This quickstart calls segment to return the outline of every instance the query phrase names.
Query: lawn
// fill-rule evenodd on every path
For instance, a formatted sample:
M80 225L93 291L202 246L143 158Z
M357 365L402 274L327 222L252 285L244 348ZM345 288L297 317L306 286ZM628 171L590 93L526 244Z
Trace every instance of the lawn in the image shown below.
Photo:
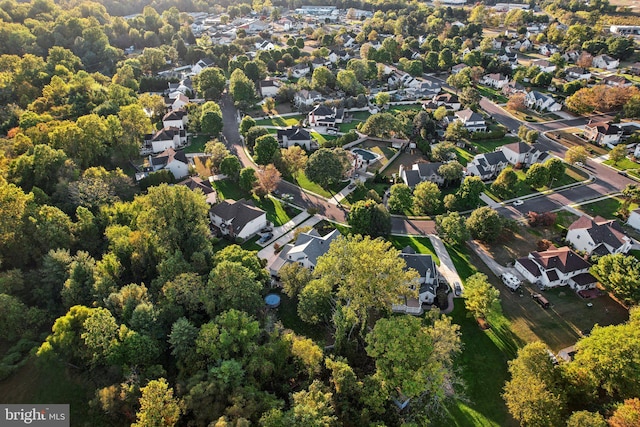
M457 146L456 147L456 154L458 162L465 166L474 158L474 155L466 150Z
M468 248L464 245L452 245L445 242L445 246L455 267L458 274L463 281L469 277L477 272L477 270L471 262L471 256Z
M320 327L303 322L298 315L297 310L297 300L289 298L285 293L280 293L281 301L280 306L276 309L277 317L282 323L284 327L293 330L295 333L312 339L322 347L324 346L326 329L324 327Z
M432 256L437 265L440 265L440 261L436 254L432 244L428 237L404 236L390 236L388 239L393 245L396 249L402 250L404 247L409 246L413 248L417 253L422 254L427 254Z
M587 178L585 174L575 168L569 166L567 167L564 175L559 179L553 181L553 187L545 186L535 189L525 183L525 178L526 174L524 170L519 169L515 171L518 177L518 181L513 192L507 199L510 199L525 196L539 192L543 192L555 188L579 182Z
M253 201L256 206L264 210L267 215L267 220L271 222L276 226L282 225L290 220L293 216L297 215L300 211L289 206L285 207L285 205L277 199L270 197L262 199L250 193L244 191L234 182L229 180L213 181L213 186L217 191L220 199L231 199L235 200L244 199Z
M302 169L295 174L293 178L296 184L302 188L322 196L326 198L331 198L335 194L342 190L348 183L346 181L337 183L326 189L315 183L309 180Z
M506 136L498 139L489 140L485 140L477 141L469 140L469 143L477 147L479 153L487 153L495 151L499 147L518 141L517 137Z
M639 261L640 261L640 250L631 250L628 254L634 257Z
M615 214L623 203L623 199L616 197L612 197L595 202L581 205L577 208L592 216L601 216L607 219L616 219L617 217ZM634 203L631 203L630 210L638 209L638 204Z
M640 169L640 164L632 161L626 158L615 164L612 160L608 160L603 163L610 166L611 166L619 170Z
M320 134L316 132L312 132L310 133L312 137L312 138L316 140L321 147L323 146L325 142L330 141L337 139L338 136Z
M199 153L204 152L204 147L206 143L212 139L210 135L198 135L191 138L191 142L189 146L185 147L184 152L187 153Z
M488 98L499 103L504 103L508 102L508 98L503 95L501 91L493 89L487 86L477 85L478 92L483 96Z
M296 115L294 116L285 117L279 116L274 116L269 118L256 120L256 126L273 126L286 127L295 126L299 124L300 120L302 120L306 117L303 115Z

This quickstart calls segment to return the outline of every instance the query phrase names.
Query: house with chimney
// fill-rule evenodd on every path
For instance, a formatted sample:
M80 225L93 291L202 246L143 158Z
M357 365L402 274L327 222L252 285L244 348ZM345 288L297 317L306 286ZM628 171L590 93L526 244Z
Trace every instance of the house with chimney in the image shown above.
M509 163L515 166L519 164L523 167L529 167L535 163L542 163L550 158L548 151L542 148L541 144L534 144L530 145L520 141L505 145L500 148Z
M527 108L536 109L540 111L545 110L551 112L560 111L562 107L552 96L533 90L525 94L525 104Z
M471 176L477 176L484 180L489 180L494 178L510 164L502 151L495 151L490 153L484 153L476 155L471 162L467 164L467 174Z
M162 170L167 170L171 172L177 181L178 180L184 178L189 174L189 163L184 151L177 151L172 148L168 148L157 156L149 155L149 163L151 168L151 172L156 172Z
M343 122L344 118L344 109L335 107L330 107L320 104L315 107L308 115L308 122L310 126L332 127Z
M309 231L300 233L294 243L286 244L279 253L277 257L268 268L272 277L278 278L280 269L287 264L297 263L306 268L313 271L317 263L318 258L325 254L329 249L331 243L342 234L336 229L324 236L320 235L317 230L312 229Z
M502 89L503 86L509 82L509 77L500 73L493 73L485 75L482 79L481 83L494 88L498 89Z
M255 206L252 201L247 201L243 199L236 201L230 199L226 199L210 208L209 215L211 223L216 230L222 235L234 239L245 241L255 235L260 230L268 225L265 211Z
M421 182L427 181L432 182L440 186L444 184L445 180L438 172L438 169L445 163L439 162L426 163L422 162L413 164L411 168L407 168L403 165L400 165L399 170L399 175L405 184L412 189Z
M585 125L583 136L588 140L596 143L602 146L614 146L620 143L623 133L622 128L610 122L590 122Z
M277 139L281 147L286 148L296 145L303 147L308 151L312 149L312 138L310 132L305 129L300 127L295 126L287 129L277 129Z
M539 252L532 252L526 257L520 258L516 260L515 265L516 270L523 275L523 277L531 283L540 286L542 289L568 285L572 290L579 291L594 288L598 281L589 273L590 263L585 260L567 246L558 248L552 246L545 251Z
M164 151L169 148L176 149L184 147L187 141L186 131L184 129L180 129L176 127L167 127L153 133L145 135L143 145L141 149L141 155L156 154Z
M484 132L487 130L487 126L483 116L481 114L477 113L470 109L466 109L459 111L455 112L456 121L457 120L461 121L469 132Z
M164 115L162 121L164 128L176 128L181 130L185 129L188 122L188 113L184 110L172 110Z

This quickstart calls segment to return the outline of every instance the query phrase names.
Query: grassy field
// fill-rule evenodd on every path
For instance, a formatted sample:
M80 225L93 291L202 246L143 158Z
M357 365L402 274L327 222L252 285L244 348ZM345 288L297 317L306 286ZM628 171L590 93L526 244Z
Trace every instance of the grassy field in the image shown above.
M367 180L363 185L359 185L350 193L343 199L342 204L349 203L347 204L352 204L360 200L363 200L367 198L367 193L372 189L381 197L389 186L389 184L379 183L375 183L371 180Z
M506 103L509 99L503 95L501 91L485 86L477 85L476 87L481 95L499 103Z
M539 192L543 192L555 188L562 187L562 186L579 182L587 178L587 176L578 170L572 167L567 167L564 175L560 179L554 180L551 187L545 186L535 189L525 183L525 179L526 173L522 170L515 170L518 177L518 181L512 194L506 198L510 199L525 196Z
M299 124L300 120L302 120L306 117L303 115L296 115L294 116L285 117L279 116L274 116L270 118L256 120L256 126L275 126L286 127L295 126Z
M312 138L316 140L321 147L323 146L325 142L330 141L337 139L337 136L331 135L326 135L320 134L316 132L312 132L310 133L312 137Z
M640 164L632 161L626 158L621 161L620 161L616 164L611 160L607 160L603 163L610 166L611 166L619 170L627 170L640 169Z
M613 197L591 203L580 205L578 209L592 216L601 216L607 219L615 219L617 218L615 214L622 204L623 203L623 199L616 197ZM638 204L634 203L631 203L630 210L638 209Z
M458 162L459 162L464 166L466 166L474 157L474 155L466 150L457 146L456 147L456 154Z
M267 215L267 220L278 226L288 222L291 218L299 213L299 210L290 207L286 207L277 199L270 197L262 199L250 193L244 191L235 183L229 180L213 181L213 186L217 191L219 196L222 200L229 199L238 200L242 198L253 201L256 206L264 210Z
M348 183L346 182L341 182L336 184L332 186L327 189L322 188L321 186L309 180L305 175L304 171L300 170L295 174L293 178L296 184L302 188L320 195L327 198L331 198L335 194L342 190Z
M204 147L206 143L212 139L210 135L198 135L191 138L191 144L184 149L184 153L200 153L204 151Z
M518 141L517 137L506 136L499 139L476 141L471 140L468 142L477 147L479 153L487 153L495 151L499 147Z
M435 252L433 245L428 237L404 236L390 236L388 240L392 243L395 248L402 250L404 247L409 246L413 248L417 253L422 254L427 254L432 256L437 265L440 265L440 261Z

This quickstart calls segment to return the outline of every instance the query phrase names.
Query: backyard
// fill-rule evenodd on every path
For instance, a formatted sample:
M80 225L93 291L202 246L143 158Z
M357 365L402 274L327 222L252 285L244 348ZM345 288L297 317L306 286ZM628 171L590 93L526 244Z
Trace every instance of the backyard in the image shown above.
M367 139L357 146L358 147L363 148L372 152L380 156L378 159L373 162L367 167L367 171L373 173L377 170L379 170L387 164L393 156L397 153L398 149L391 147L391 143L388 143L372 140Z
M589 215L594 216L601 216L607 219L619 219L616 214L616 213L622 205L624 201L624 199L617 197L612 197L598 201L581 205L577 208ZM631 211L639 207L637 203L631 203L629 207Z
M387 239L393 244L393 246L397 249L401 250L407 246L412 247L417 253L422 254L426 254L431 255L436 264L440 266L440 261L435 252L433 245L428 237L406 236L391 236Z
M192 137L189 145L183 149L185 153L200 153L204 152L204 147L206 143L212 139L210 135L204 135L200 134Z
M271 116L267 118L261 119L254 119L256 123L256 126L269 126L284 127L297 126L301 120L303 120L307 117L304 115L297 115L284 117L279 115L277 116Z

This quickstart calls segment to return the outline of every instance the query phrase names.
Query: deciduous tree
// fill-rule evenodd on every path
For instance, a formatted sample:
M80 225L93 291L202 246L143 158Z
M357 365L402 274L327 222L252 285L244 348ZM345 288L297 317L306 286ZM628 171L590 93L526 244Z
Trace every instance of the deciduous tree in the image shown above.
M332 184L341 180L348 166L341 155L337 150L333 150L326 148L321 148L312 154L309 158L305 167L305 173L307 178L325 188Z
M518 179L517 175L512 168L506 168L501 172L491 185L491 190L498 195L503 198L508 198L515 192Z
M388 201L388 205L389 209L392 213L402 214L412 208L413 201L412 196L412 191L410 187L405 184L393 184L390 189L390 193Z
M482 241L489 242L496 240L502 231L502 221L497 211L489 207L485 206L474 210L466 222L467 227L474 238Z
M477 318L484 318L488 314L499 306L499 298L500 292L488 282L488 277L482 273L476 273L466 279L464 292L466 309L470 312Z
M622 254L610 254L599 258L597 263L591 267L591 271L600 278L600 282L609 290L627 302L634 303L640 301L640 262L632 256L626 256Z
M440 215L436 217L436 225L438 232L443 238L445 240L453 244L461 244L470 238L470 234L466 226L464 217L457 212L451 212L445 215Z
M626 144L621 143L615 146L609 153L609 159L613 161L616 166L618 163L626 158L627 152Z
M259 196L265 196L273 192L277 187L281 180L281 173L277 170L273 164L269 164L262 169L256 172L256 176L257 180L254 190Z
M355 234L368 235L374 237L383 236L387 236L391 229L391 218L386 208L372 199L357 201L352 207L347 217L347 222L351 227L351 231Z
M131 426L136 427L172 427L178 423L182 410L182 401L174 396L173 389L169 387L167 381L163 378L150 381L146 386L141 388L142 395L140 398L140 409L136 414L137 421Z
M565 154L565 161L570 164L580 163L584 163L588 160L589 155L588 151L582 146L575 146L568 149Z
M436 184L429 181L424 181L417 184L414 190L413 203L414 210L416 214L420 214L427 215L435 213L441 207L441 194L440 190Z
M539 188L549 183L549 170L543 165L539 163L534 163L529 169L526 174L525 179L525 183L534 188Z
M278 142L274 136L267 134L257 138L254 149L254 159L258 164L263 165L269 164L274 162L276 155L279 154L279 146Z

